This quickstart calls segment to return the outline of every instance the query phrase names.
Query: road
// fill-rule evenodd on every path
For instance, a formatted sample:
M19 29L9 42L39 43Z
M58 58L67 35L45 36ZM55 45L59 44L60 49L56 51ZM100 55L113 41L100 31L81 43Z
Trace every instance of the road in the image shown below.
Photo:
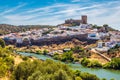
M98 54L99 55L108 61L110 61L112 60L108 57L99 52L94 49L91 50L91 51Z

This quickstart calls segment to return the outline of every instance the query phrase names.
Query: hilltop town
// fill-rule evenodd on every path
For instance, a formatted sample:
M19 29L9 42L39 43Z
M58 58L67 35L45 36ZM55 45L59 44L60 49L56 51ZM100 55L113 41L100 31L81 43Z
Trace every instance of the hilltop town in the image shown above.
M13 55L14 58L11 58L12 61L16 61L15 62L14 64L12 63L11 65L18 65L22 63L20 62L25 62L27 61L32 63L33 62L38 59L43 60L50 59L64 62L66 65L66 63L75 64L80 64L83 66L90 68L104 68L118 70L120 69L119 67L120 53L119 54L120 48L120 31L110 28L109 25L106 24L102 26L93 25L88 23L86 15L82 15L80 20L71 19L65 20L65 23L60 24L56 26L42 26L36 25L38 26L33 25L21 26L16 26L4 24L1 24L1 32L8 31L7 33L2 33L0 37L0 44L5 41L6 47L3 44L0 48L0 49L6 53L9 51L12 51L8 53L12 53L9 55L7 53L7 56L9 56ZM5 30L4 26L7 26ZM48 64L50 62L52 62L48 60ZM24 55L28 57L21 56ZM9 73L9 75L13 75L11 74ZM92 80L96 80L98 79L94 79ZM9 78L10 76L6 77ZM10 71L10 70L11 69L7 70ZM12 29L13 26L13 31ZM5 59L7 58L6 56ZM33 56L34 54L34 58Z
M90 44L95 42L99 40L98 44L98 48L96 49L101 50L105 50L105 51L109 49L110 48L111 48L117 44L120 45L120 32L118 31L113 30L115 31L113 31L109 30L109 26L107 25L105 25L101 27L96 27L91 24L88 24L87 20L87 16L86 15L82 15L84 16L81 16L81 20L75 20L71 19L69 20L65 20L65 23L63 24L58 25L57 27L53 27L53 28L51 27L47 28L47 27L39 29L33 29L27 30L24 32L12 33L1 36L1 38L3 38L5 40L6 44L10 44L15 45L18 47L20 47L30 45L30 46L32 45L36 45L40 46L44 45L57 44L63 43L67 41L69 41L73 39L77 39L81 41L86 42L86 44ZM72 24L72 25L70 26L67 25L69 25ZM104 47L103 49L100 47ZM76 26L71 26L73 25L74 25ZM105 46L102 45L105 44Z
M116 57L120 57L120 55L119 53L115 55L111 55L111 56L107 54L109 50L113 48L117 45L119 45L120 47L120 32L111 28L107 25L100 26L100 27L95 25L89 24L87 20L87 16L86 15L82 15L84 16L81 16L81 20L79 20L69 19L64 21L66 22L55 27L34 27L28 27L31 29L26 28L26 30L24 31L11 33L3 35L0 37L5 41L6 45L12 45L20 48L16 48L20 51L35 52L36 54L36 51L40 50L44 51L45 50L49 51L48 55L54 55L55 52L60 53L62 54L64 49L71 50L69 49L74 48L77 46L81 47L81 46L86 49L90 49L91 51L96 53L95 51L101 52L106 54L102 55L97 54L102 57L109 61L111 60L105 57L104 56L104 55L110 58L113 56ZM36 47L37 50L33 50L29 48L35 47ZM25 47L30 47L27 49L23 47ZM25 28L23 27L22 27L23 29ZM34 49L36 48L32 48ZM94 46L91 46L92 45ZM98 60L98 57L97 58Z

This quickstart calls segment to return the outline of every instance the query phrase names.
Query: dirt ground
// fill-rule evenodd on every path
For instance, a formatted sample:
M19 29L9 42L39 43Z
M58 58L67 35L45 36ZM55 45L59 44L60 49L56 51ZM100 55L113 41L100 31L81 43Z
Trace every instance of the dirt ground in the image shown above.
M89 60L93 61L91 60L96 60L103 64L107 63L108 61L97 54L95 53L93 53L89 59Z

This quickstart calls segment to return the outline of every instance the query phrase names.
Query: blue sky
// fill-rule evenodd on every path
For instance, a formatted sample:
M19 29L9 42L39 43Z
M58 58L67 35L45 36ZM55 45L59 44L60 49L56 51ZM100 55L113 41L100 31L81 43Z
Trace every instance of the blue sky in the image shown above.
M87 15L88 17L88 23L96 24L99 25L108 24L114 28L119 29L120 29L120 0L0 0L0 23L4 23L16 25L20 25L43 24L53 25L60 24L64 22L64 20L71 18L76 19L80 19L81 17L81 15Z

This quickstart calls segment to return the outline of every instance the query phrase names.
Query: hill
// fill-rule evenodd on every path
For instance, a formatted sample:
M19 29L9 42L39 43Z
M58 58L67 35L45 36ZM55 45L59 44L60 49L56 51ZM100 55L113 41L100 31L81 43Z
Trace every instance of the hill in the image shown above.
M9 33L22 32L29 30L34 29L47 28L51 28L56 26L44 25L22 25L18 26L6 24L0 24L0 35L8 34Z

